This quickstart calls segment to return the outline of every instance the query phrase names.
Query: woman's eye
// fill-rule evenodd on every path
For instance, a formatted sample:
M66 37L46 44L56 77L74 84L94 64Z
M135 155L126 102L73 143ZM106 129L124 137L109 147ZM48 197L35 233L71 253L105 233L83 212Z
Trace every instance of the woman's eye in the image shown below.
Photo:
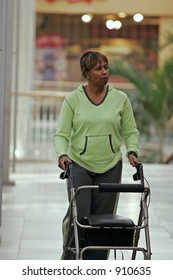
M101 71L102 69L107 70L108 69L108 65L104 65L106 66L100 66L95 68L96 71Z

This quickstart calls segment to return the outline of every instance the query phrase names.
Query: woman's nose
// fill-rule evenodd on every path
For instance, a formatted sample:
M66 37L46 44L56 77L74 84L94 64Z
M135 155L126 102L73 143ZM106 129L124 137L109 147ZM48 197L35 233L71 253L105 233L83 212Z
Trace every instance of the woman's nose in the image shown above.
M102 68L102 73L107 73L107 69L103 67Z

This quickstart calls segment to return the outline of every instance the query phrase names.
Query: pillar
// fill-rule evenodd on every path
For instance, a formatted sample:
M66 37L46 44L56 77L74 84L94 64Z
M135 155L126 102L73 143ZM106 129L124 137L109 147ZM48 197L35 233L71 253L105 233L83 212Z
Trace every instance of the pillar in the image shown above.
M27 129L28 116L29 104L26 97L22 98L19 97L19 92L24 93L32 90L33 84L34 65L35 35L35 0L14 0L17 1L17 8L15 11L15 16L14 20L15 32L16 35L14 39L14 55L13 59L14 63L13 86L13 97L14 101L13 112L14 117L12 117L13 121L12 127L13 135L11 135L11 140L12 162L13 170L15 173L16 158L17 160L16 150L19 158L22 158L25 152L26 145ZM17 109L20 108L20 110Z
M173 56L173 42L168 44L168 42L167 38L168 34L172 34L172 38L173 36L173 18L166 17L162 17L160 18L159 33L159 45L161 48L159 52L159 66L162 66L166 60Z

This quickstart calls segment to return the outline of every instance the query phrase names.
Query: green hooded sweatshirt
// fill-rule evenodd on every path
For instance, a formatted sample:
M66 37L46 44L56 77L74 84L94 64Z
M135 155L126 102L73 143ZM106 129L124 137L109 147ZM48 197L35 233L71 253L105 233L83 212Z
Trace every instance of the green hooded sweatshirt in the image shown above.
M138 147L139 133L137 129L130 101L125 93L116 89L111 85L109 85L105 97L100 104L94 104L89 98L85 92L84 88L81 84L77 89L72 92L65 97L60 113L58 121L57 130L54 136L54 142L56 153L58 158L64 155L68 155L70 159L86 169L95 173L103 173L114 167L122 158L121 147L124 142L127 152L132 151L138 153Z

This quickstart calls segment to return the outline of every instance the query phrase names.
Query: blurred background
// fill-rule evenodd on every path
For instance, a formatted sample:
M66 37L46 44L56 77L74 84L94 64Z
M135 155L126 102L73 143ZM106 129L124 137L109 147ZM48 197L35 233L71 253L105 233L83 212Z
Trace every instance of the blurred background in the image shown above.
M172 165L173 161L173 36L173 1L167 0L140 1L132 0L32 0L0 0L0 211L1 213L3 187L13 185L14 181L10 174L15 175L19 170L23 172L40 170L41 166L47 166L46 172L53 171L52 166L56 167L56 158L53 143L53 136L55 132L60 109L65 96L81 83L81 75L79 67L79 59L83 52L90 50L102 52L108 57L110 65L110 82L117 88L126 92L131 100L141 137L140 146L140 157L144 163Z

